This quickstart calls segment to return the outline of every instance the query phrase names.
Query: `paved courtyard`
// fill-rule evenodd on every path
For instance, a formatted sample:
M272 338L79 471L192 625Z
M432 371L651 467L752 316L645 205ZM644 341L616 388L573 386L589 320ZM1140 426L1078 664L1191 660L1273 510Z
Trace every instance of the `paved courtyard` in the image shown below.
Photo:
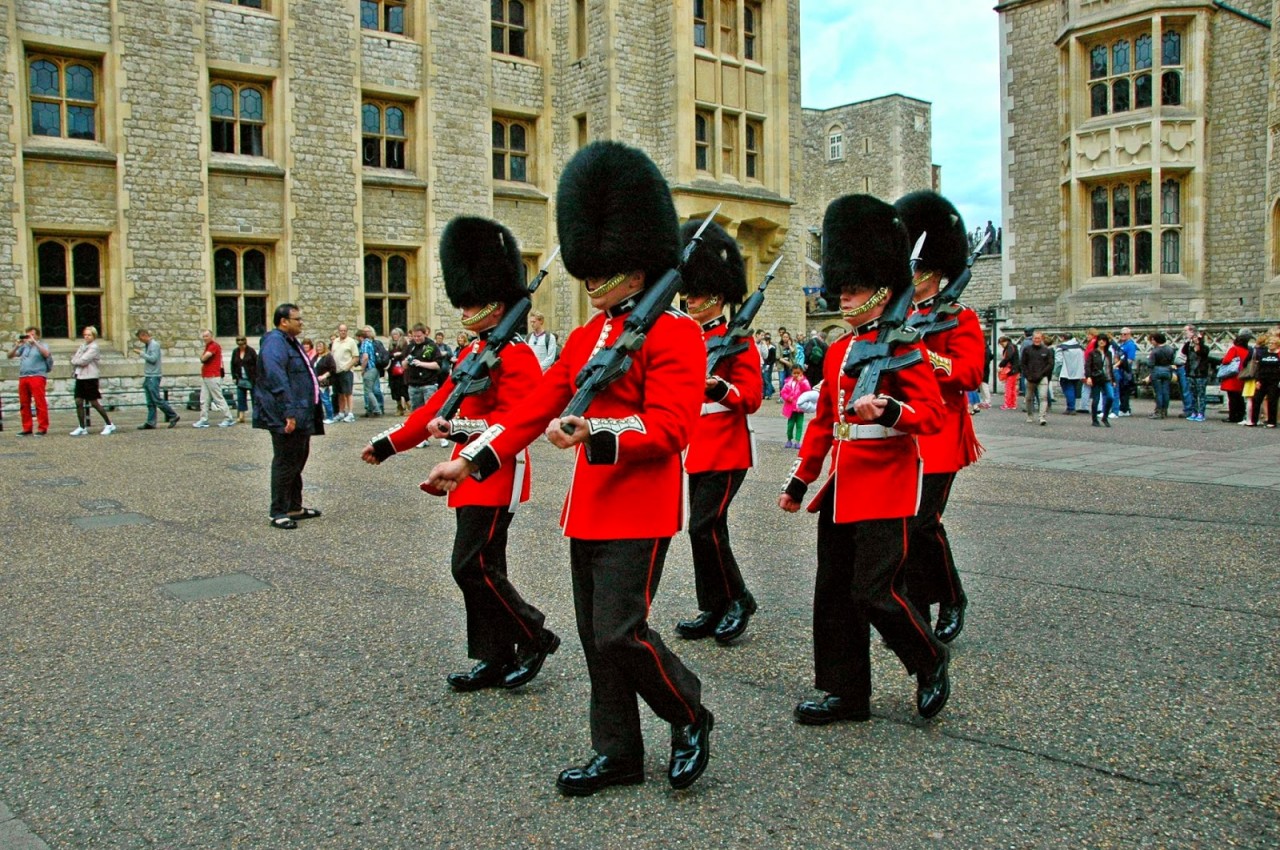
M37 440L0 432L0 493L6 540L0 552L0 848L763 847L1007 848L1072 847L1280 847L1279 586L1277 556L1280 431L1146 418L1149 400L1108 431L1053 412L1046 427L1025 424L1021 413L985 411L975 422L989 453L955 485L948 523L970 600L968 626L954 646L953 698L938 720L923 723L914 713L914 685L883 647L874 648L873 722L818 729L793 724L791 706L812 694L809 631L815 517L782 515L773 504L793 453L783 449L783 421L771 401L757 418L762 460L738 496L731 529L761 611L736 647L674 640L672 622L695 611L687 541L674 541L651 620L703 679L706 702L717 715L710 770L689 792L673 792L664 780L669 730L646 710L647 783L572 801L555 793L555 773L588 756L585 668L573 625L565 542L554 525L570 471L567 455L535 445L535 498L512 523L512 578L566 641L538 679L519 692L450 693L442 676L466 665L461 600L448 571L453 515L416 487L445 448L422 448L374 469L358 462L359 448L390 419L337 426L313 444L307 496L326 516L287 533L266 525L268 438L248 428L136 432L140 410L119 412L119 434L70 439L71 415L55 413L53 435Z

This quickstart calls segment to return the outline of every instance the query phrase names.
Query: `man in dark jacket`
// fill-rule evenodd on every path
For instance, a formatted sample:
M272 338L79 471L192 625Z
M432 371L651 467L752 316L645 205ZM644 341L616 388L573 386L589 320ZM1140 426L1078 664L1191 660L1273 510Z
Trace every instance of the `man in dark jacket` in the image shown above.
M273 320L276 327L263 336L260 345L254 399L253 427L271 431L273 450L271 485L270 523L274 528L297 529L297 520L320 517L321 511L302 506L302 472L309 454L310 437L314 434L323 434L318 381L311 365L297 339L302 327L301 312L296 305L287 303L277 307Z
M1048 390L1054 364L1054 354L1053 349L1045 345L1042 332L1036 331L1032 336L1030 345L1023 348L1020 359L1021 371L1026 382L1025 409L1028 423L1033 422L1033 398L1039 398L1039 423L1043 426L1047 424L1046 415L1048 407Z

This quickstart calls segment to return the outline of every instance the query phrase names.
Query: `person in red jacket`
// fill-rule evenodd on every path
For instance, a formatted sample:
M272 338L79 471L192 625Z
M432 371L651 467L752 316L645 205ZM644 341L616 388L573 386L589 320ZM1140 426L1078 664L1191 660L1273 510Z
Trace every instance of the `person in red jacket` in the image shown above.
M944 643L951 643L962 631L967 601L942 519L956 473L976 460L981 454L968 403L968 393L982 383L986 362L985 338L976 312L966 307L956 312L951 326L929 334L923 340L942 394L942 427L937 433L917 438L924 463L920 507L912 527L909 544L906 582L911 602L927 621L932 604L940 605L934 634ZM938 193L926 190L908 194L894 204L907 229L911 244L923 233L927 234L914 275L915 310L925 315L934 311L940 292L964 272L969 249L965 224L955 207Z
M818 478L829 455L829 475L807 508L818 513L817 566L813 619L816 688L827 692L823 699L802 701L793 712L798 723L813 725L870 719L870 625L874 626L909 671L917 675L917 710L926 719L941 711L950 694L947 649L905 595L904 576L910 528L919 506L920 455L916 436L936 433L941 426L942 402L935 374L922 343L899 343L892 351L896 357L919 351L918 363L881 374L877 390L853 398L857 381L843 370L852 343L877 340L880 315L894 296L912 286L906 228L892 206L868 195L850 195L833 200L824 216L822 273L827 303L837 303L853 331L832 344L826 357L817 409L778 503L785 512L798 512L809 485Z
M544 626L545 615L521 596L507 577L507 533L517 506L529 498L531 476L527 452L521 452L499 472L483 481L468 480L448 493L448 504L456 513L456 532L452 557L452 574L462 592L466 608L468 655L477 662L470 671L450 674L446 680L457 691L474 691L491 687L516 688L533 679L561 640ZM521 255L515 237L502 225L483 218L459 217L449 222L441 236L440 257L447 298L462 313L461 324L478 336L462 354L483 350L488 336L511 306L526 296ZM363 452L362 459L375 465L430 438L453 440L455 457L492 422L521 404L542 375L537 357L524 341L514 341L502 350L499 366L490 373L491 383L484 391L464 398L456 417L448 421L437 415L455 385L448 377L427 402L414 411L402 426L376 438Z
M1220 387L1228 399L1228 423L1241 423L1246 421L1247 404L1243 394L1244 381L1239 375L1251 356L1252 334L1242 331L1233 341L1232 346L1228 348L1220 363L1225 366L1234 362L1239 364L1235 372L1220 379Z
M675 789L689 786L705 771L714 716L702 704L700 682L651 628L647 619L671 539L684 523L681 452L687 446L705 394L705 352L698 324L674 309L659 316L626 372L596 396L585 416L560 416L575 391L575 377L595 353L615 342L641 293L679 260L678 222L668 186L653 162L640 150L603 140L580 148L564 169L557 192L557 226L565 269L584 282L591 306L600 312L566 338L560 358L518 407L490 420L489 428L454 460L436 466L429 482L446 490L472 477L483 480L502 471L536 437L545 433L553 446L574 451L575 465L559 523L568 539L576 616L591 683L590 724L594 755L585 765L561 771L556 785L565 795L589 795L606 786L642 783L644 746L637 695L672 727L668 780Z
M749 340L744 350L719 361L714 374L706 378L701 414L694 428L684 463L688 477L690 521L688 529L692 553L699 615L677 623L676 632L685 639L712 637L724 645L741 636L758 607L744 580L729 541L728 509L754 462L754 443L747 416L759 410L762 400L762 364ZM729 325L723 313L729 304L741 304L747 293L745 269L737 242L714 221L703 234L703 242L681 271L683 293L689 315L701 324L704 341L724 336ZM687 244L702 222L693 219L682 226L682 240Z

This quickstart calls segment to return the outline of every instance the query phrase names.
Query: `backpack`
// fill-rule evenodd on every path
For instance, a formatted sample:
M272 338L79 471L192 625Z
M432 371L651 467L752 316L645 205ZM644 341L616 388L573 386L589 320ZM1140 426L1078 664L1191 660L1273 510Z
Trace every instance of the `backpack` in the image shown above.
M375 337L372 341L374 350L374 364L380 376L384 375L390 363L390 353L381 340Z

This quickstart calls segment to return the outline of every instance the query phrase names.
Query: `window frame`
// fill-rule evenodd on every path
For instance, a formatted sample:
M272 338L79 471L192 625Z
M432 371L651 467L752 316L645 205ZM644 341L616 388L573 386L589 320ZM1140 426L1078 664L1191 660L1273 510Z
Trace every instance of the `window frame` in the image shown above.
M1174 173L1161 175L1158 186L1153 172L1143 172L1096 182L1082 183L1085 220L1087 279L1094 282L1108 282L1168 275L1184 276L1184 249L1186 176ZM1104 226L1097 226L1100 192L1105 194L1106 206ZM1166 210L1165 193L1168 186L1174 186L1174 209ZM1124 190L1124 213L1118 217L1120 190ZM1127 264L1127 271L1116 271L1122 257ZM1143 208L1142 191L1146 187L1145 214ZM1169 261L1165 251L1171 251L1173 258ZM1100 261L1104 268L1099 274ZM1117 217L1124 220L1117 225Z
M764 183L764 119L745 115L744 120L743 169L743 181Z
M209 149L211 153L271 159L271 147L272 87L270 82L238 79L220 76L211 76L207 88L210 137ZM262 120L256 121L242 117L243 93L247 90L256 91L262 98ZM214 116L214 89L220 86L230 88L232 92L233 117ZM217 150L215 146L217 135L213 126L217 120L230 124L233 150ZM247 153L243 152L245 127L259 129L261 151L257 153Z
M77 234L39 234L34 235L33 270L35 281L35 304L37 315L35 325L39 326L43 338L74 340L79 338L84 326L92 325L98 328L100 339L108 336L106 300L107 257L108 237ZM78 279L75 250L83 245L91 245L97 252L97 274L96 287L77 286ZM45 270L41 256L42 247L47 244L58 244L63 250L63 285L47 285L44 279ZM46 324L45 300L60 296L63 300L67 330L66 336L50 332ZM82 322L79 298L86 298L96 302L93 316L88 316Z
M360 0L359 6L361 31L367 33L376 33L382 35L392 35L408 38L412 38L412 26L411 22L412 8L408 0ZM373 27L365 26L364 15L366 6L371 6L375 8L377 25ZM392 9L400 9L401 28L398 32L390 27L390 17Z
M694 159L695 171L706 173L713 173L712 162L710 155L712 148L718 148L716 141L716 133L718 129L714 110L700 108L695 110L694 147L695 154ZM701 121L704 131L700 138L698 128ZM701 164L698 163L701 154Z
M492 54L527 60L532 60L534 56L535 40L533 36L533 26L535 7L534 0L490 0L490 50ZM511 47L511 37L513 32L519 32L523 41L521 52L514 52ZM517 26L511 22L511 7L518 4L524 21ZM501 4L503 18L494 19L494 4ZM500 37L502 49L494 49L495 37Z
M827 161L832 162L843 161L845 157L844 154L844 137L843 128L840 124L828 129L827 134Z
M25 80L27 135L32 138L47 139L60 139L77 143L89 142L101 144L103 140L102 102L103 98L102 68L103 64L101 57L89 57L40 50L25 53ZM69 97L67 93L67 71L69 66L83 67L92 74L93 100L89 101ZM39 62L47 62L57 67L58 94L52 95L42 93L38 94L34 91L35 81L32 67ZM35 107L36 103L57 105L58 111L59 131L56 135L36 132ZM90 108L92 112L92 136L88 138L72 135L68 118L70 109L81 109Z
M762 55L763 48L761 36L761 25L763 21L763 3L746 0L742 4L742 60L763 64Z
M398 327L408 332L413 305L416 262L416 255L411 249L372 247L367 246L362 254L361 281L361 313L363 324L371 326L379 336L388 337L392 328ZM401 261L404 266L404 292L393 292L390 288L392 261ZM370 289L369 272L370 259L378 262L380 281L377 291ZM375 301L378 305L378 316L370 315L370 307ZM393 312L391 308L393 304L398 308Z
M1084 86L1084 112L1086 120L1149 112L1157 107L1186 106L1186 78L1187 26L1162 20L1158 29L1153 19L1147 19L1141 28L1130 28L1081 40ZM1171 37L1177 45L1177 63L1168 62L1169 54L1167 43ZM1116 71L1119 48L1123 45L1125 70ZM1118 93L1124 91L1124 105L1116 107ZM1143 38L1147 41L1145 57L1141 51ZM1105 69L1098 66L1099 55L1105 60ZM1145 92L1139 89L1144 78ZM1176 87L1176 93L1171 98L1170 91Z
M272 0L215 0L215 2L220 2L227 5L231 5L242 8L249 8L264 12L271 12L270 4Z
M274 290L274 254L272 245L264 243L252 243L213 241L211 253L210 287L213 310L210 324L215 337L224 338L259 336L271 329L270 319ZM225 251L235 256L235 288L223 288L218 286L219 278L218 256ZM246 286L246 258L251 252L260 254L262 258L262 289L251 289ZM219 312L219 300L234 301L236 310L236 321L233 333L225 333ZM250 326L247 305L248 301L261 302L261 326Z
M536 123L534 119L495 113L491 117L491 176L494 181L535 185L534 160L536 133ZM511 141L511 127L519 127L524 131L525 143L523 148L513 148ZM512 177L513 153L524 162L524 176L520 178ZM497 145L494 138L498 125L503 127L503 142L501 146ZM498 157L502 156L503 164L499 176Z
M360 124L361 142L359 153L361 166L365 169L379 169L404 173L412 173L411 129L413 125L413 104L404 101L368 96L361 98ZM388 128L387 115L389 110L399 110L404 135L399 136L393 135ZM365 126L366 109L376 109L378 116L378 132L369 132ZM377 151L377 163L367 162L368 143L376 139ZM394 145L398 145L399 165L389 164Z

